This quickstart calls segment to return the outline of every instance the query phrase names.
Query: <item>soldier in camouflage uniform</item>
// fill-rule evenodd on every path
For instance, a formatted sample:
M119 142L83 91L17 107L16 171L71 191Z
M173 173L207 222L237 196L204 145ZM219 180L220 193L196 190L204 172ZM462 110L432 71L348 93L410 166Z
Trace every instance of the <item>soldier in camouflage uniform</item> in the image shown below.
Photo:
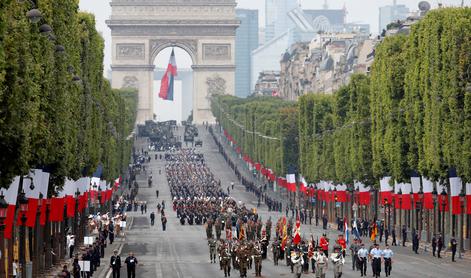
M230 277L231 263L231 252L229 246L226 244L222 250L221 255L220 253L221 263L224 271L225 277Z
M266 227L265 226L267 240L270 241L271 237L271 226L272 228L271 216L267 221L265 225Z
M274 265L278 265L278 261L280 256L280 250L281 248L280 243L276 238L275 240L272 244L272 248L273 256Z
M213 239L209 239L208 242L209 247L210 251L210 262L212 263L216 263L216 256L217 242Z
M249 256L247 248L244 244L237 249L237 252L236 259L239 265L240 278L241 277L247 277L247 268L248 260Z
M218 217L215 223L216 237L217 240L220 240L221 236L221 232L223 227L222 224L221 219Z
M260 245L256 245L254 249L253 256L254 261L255 265L255 276L257 277L261 277L262 261L262 253Z

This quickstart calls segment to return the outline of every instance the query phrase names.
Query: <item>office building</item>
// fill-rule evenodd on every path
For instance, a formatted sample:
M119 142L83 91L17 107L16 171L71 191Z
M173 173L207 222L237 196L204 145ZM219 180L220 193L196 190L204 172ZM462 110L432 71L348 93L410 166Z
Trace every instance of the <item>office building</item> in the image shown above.
M236 11L237 18L240 20L240 25L236 32L235 57L236 70L235 77L235 95L239 97L247 97L252 91L250 86L252 83L250 71L251 69L252 59L251 52L259 46L258 10L238 9Z

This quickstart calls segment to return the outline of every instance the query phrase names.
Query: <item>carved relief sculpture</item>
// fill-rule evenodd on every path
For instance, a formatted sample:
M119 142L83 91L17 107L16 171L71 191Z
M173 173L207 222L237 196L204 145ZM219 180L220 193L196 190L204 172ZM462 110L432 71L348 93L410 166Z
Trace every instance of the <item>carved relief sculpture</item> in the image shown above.
M208 87L208 97L210 97L214 95L221 95L226 93L226 83L225 79L224 79L217 74L216 74L211 77L208 77L206 82Z
M144 59L145 57L145 45L143 44L117 44L116 47L117 47L116 52L117 59Z
M203 44L203 58L206 60L230 60L231 58L231 45L229 44Z
M123 80L123 83L122 88L132 88L137 89L139 88L138 79L134 76L125 76Z

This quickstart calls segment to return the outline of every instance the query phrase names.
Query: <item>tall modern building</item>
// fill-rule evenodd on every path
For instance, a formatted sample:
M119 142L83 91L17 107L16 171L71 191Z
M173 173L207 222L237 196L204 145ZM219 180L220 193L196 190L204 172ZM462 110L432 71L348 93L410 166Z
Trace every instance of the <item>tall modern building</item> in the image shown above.
M288 13L299 6L298 1L296 0L265 0L265 9L266 13L265 20L265 41L269 41L274 38L284 33L295 25L293 23L289 18Z
M379 34L381 34L383 29L386 29L388 24L398 20L403 20L407 18L410 12L409 8L406 6L401 4L397 5L396 0L394 0L392 5L390 5L384 6L379 8L379 31L378 29Z
M258 10L238 9L237 8L236 13L238 20L240 20L240 25L236 32L235 55L236 72L235 73L235 95L239 97L246 97L252 93L251 86L252 82L250 73L252 64L252 59L251 52L259 46Z

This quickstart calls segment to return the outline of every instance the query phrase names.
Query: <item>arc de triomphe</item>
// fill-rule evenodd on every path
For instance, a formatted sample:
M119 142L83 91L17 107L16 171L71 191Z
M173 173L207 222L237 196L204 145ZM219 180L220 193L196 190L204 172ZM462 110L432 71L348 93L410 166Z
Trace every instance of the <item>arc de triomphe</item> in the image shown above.
M107 22L112 34L112 88L135 87L139 90L137 123L142 123L153 118L154 111L153 99L158 96L158 88L153 88L154 61L158 53L168 47L175 46L183 49L188 52L192 59L193 65L193 116L194 122L199 123L206 121L213 122L214 118L210 110L209 96L213 94L229 94L234 95L235 73L234 57L235 53L235 32L239 24L235 11L236 4L235 0L112 0L110 4L112 8L111 18Z

